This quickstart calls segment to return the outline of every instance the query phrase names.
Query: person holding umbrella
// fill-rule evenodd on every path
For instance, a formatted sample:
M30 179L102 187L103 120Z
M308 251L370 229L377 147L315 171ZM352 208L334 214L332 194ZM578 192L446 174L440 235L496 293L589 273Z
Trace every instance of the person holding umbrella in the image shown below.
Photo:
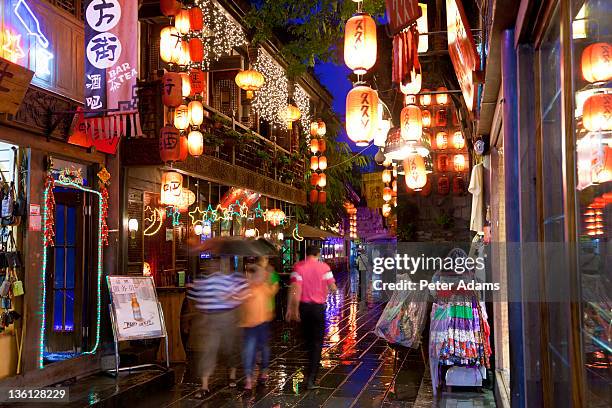
M195 303L195 307L198 312L192 329L190 342L203 342L203 351L200 363L202 385L197 397L204 398L209 392L209 379L216 367L218 354L224 355L229 369L229 376L230 386L236 386L236 368L240 361L240 357L238 341L240 337L238 308L248 295L248 288L247 281L241 273L231 271L230 264L230 257L224 256L214 260L218 269L210 274L196 279L189 286L187 298Z
M307 389L317 389L316 379L320 364L325 328L325 305L328 294L337 290L334 278L330 268L326 263L319 261L320 249L315 246L309 246L306 251L307 258L294 265L294 270L291 276L291 282L286 319L288 321L301 321L309 362L306 369Z

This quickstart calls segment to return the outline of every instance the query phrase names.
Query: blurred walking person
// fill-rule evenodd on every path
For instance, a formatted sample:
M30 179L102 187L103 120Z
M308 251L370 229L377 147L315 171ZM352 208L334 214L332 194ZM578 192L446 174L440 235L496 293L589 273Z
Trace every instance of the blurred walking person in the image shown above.
M273 320L274 304L274 298L278 290L278 283L273 283L271 279L272 270L267 257L258 257L256 262L247 268L248 284L249 295L242 307L242 314L241 325L244 331L243 348L243 362L246 379L244 389L251 390L253 386L253 374L256 361L257 353L261 351L261 366L259 377L259 382L265 382L268 376L267 372L270 359L269 336L269 324Z
M240 334L239 323L239 307L248 295L248 286L245 277L240 273L231 271L229 256L214 260L212 273L196 279L190 286L186 297L194 302L198 313L190 334L190 344L203 342L203 351L200 363L202 386L196 397L203 398L209 393L209 378L213 373L216 367L218 354L224 355L229 369L229 376L230 386L236 386L236 369L240 360L240 355L238 342Z
M306 253L306 259L295 264L291 279L291 285L288 302L286 321L301 321L309 362L306 369L307 389L317 389L316 380L319 368L323 344L325 325L325 305L328 294L337 290L334 278L329 266L323 262L319 261L320 249L315 246L308 246Z

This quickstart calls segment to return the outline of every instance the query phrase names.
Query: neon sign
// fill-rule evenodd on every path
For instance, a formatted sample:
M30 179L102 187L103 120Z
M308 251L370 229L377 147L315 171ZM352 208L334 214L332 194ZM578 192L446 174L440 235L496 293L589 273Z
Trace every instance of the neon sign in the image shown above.
M17 0L13 8L13 12L16 18L12 19L13 27L5 25L0 32L0 54L5 58L13 62L34 70L37 77L42 78L48 78L51 74L49 64L54 55L51 51L50 46L50 42L43 32L41 27L41 23L31 8L25 0ZM22 36L26 45L32 43L28 40L33 37L35 41L24 50L22 47ZM29 54L29 61L18 61L28 56Z

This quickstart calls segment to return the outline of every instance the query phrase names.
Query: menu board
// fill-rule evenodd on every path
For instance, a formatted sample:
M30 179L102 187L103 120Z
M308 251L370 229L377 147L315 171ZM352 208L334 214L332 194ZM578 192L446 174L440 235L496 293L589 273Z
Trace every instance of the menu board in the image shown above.
M164 337L165 335L159 310L155 287L152 277L107 276L107 281L112 301L111 313L113 313L115 333L118 341L135 340Z

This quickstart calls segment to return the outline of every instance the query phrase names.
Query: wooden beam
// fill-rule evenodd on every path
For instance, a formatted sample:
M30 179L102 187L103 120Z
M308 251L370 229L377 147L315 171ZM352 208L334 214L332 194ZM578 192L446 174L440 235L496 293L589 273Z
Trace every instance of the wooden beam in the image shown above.
M45 137L33 134L20 129L4 125L0 119L0 127L2 134L2 140L6 142L18 145L25 148L34 148L54 155L63 156L72 159L79 159L91 163L97 163L104 164L106 158L105 154L87 149L60 141L51 139L47 140Z

